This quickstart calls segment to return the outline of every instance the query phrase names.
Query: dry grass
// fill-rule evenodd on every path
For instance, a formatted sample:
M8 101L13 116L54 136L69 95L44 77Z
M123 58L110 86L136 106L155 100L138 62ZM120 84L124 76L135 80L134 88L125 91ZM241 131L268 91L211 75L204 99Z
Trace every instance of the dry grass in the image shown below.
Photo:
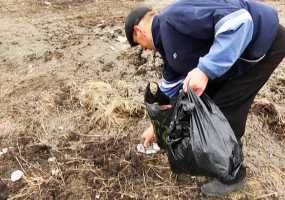
M114 88L109 84L101 81L89 81L82 87L79 99L80 99L82 104L89 110L94 111L93 118L94 122L103 128L109 128L113 125L118 125L122 124L128 120L132 117L137 117L141 118L145 116L145 112L144 105L129 98L125 98L118 96L118 90ZM127 86L125 82L119 81L115 83L117 88L121 89Z
M252 107L252 110L256 115L261 116L265 123L267 123L269 127L272 131L274 133L282 140L284 140L285 138L285 110L284 108L273 103L266 99L261 99L255 101Z

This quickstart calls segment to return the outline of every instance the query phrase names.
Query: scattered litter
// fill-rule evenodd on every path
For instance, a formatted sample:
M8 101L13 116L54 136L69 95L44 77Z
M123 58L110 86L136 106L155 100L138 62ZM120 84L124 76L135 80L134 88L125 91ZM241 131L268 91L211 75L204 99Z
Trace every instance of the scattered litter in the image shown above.
M4 149L0 150L0 156L4 155L4 154L8 153L8 148L2 148Z
M160 149L157 143L153 143L153 144L147 147L146 146L145 148L143 144L138 144L137 146L137 150L139 153L143 153L148 155L151 154L155 154L159 152L160 150Z
M2 151L4 154L8 152L8 148L3 148Z
M118 38L116 38L117 41L123 43L127 41L127 39L126 38L122 36L118 36Z
M51 2L45 1L44 0L44 4L50 6L51 4Z
M58 169L52 169L51 173L53 177L54 176L58 176L60 174L60 170Z
M12 172L11 177L11 181L14 182L18 181L19 180L23 177L24 173L20 170L15 170L17 171Z
M48 162L55 162L56 158L54 157L50 157L49 159L48 157Z
M102 29L106 27L106 24L101 23L97 25L97 27Z

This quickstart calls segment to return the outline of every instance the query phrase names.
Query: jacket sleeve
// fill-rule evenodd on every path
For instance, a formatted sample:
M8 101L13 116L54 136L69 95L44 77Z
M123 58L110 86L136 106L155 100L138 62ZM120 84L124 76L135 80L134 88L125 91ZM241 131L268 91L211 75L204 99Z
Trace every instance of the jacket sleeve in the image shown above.
M182 88L184 79L180 79L173 81L167 81L166 79L162 78L159 83L160 90L165 94L170 97L174 97L178 95L179 94L179 90Z
M237 60L242 54L252 39L253 33L253 22L250 14L244 8L224 17L216 24L215 29L215 38L212 46L207 54L199 59L198 68L206 74L210 79L214 79L219 77L226 73L234 64Z

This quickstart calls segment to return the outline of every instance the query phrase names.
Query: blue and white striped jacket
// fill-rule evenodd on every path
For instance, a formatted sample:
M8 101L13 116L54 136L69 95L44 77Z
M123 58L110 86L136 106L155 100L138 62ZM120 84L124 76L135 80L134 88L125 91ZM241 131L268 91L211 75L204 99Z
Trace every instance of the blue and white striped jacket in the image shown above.
M223 78L242 74L256 63L263 59L270 48L276 36L278 30L279 24L277 13L274 9L260 2L252 0L180 0L170 6L165 10L154 18L152 26L152 33L155 47L160 53L164 61L163 80L160 87L164 92L170 96L176 95L188 72L197 67L206 74L210 79Z

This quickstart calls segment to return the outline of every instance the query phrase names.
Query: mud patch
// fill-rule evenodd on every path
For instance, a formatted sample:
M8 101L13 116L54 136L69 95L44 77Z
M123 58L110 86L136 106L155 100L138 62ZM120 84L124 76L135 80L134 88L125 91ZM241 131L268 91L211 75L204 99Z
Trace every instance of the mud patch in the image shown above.
M256 115L260 116L269 127L272 132L277 134L277 135L279 139L284 141L285 137L285 109L282 107L275 104L271 102L266 99L262 99L254 102L253 107L252 105L252 110Z

